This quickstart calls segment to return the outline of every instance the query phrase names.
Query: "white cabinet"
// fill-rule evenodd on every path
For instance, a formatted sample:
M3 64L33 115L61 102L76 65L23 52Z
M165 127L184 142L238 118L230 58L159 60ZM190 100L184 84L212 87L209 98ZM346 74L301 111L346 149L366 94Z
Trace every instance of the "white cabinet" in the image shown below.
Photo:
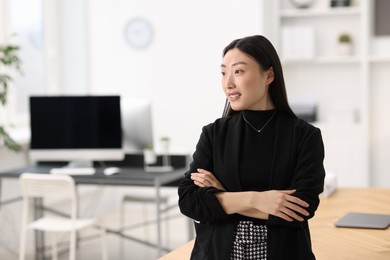
M324 164L327 172L330 172L335 174L337 178L337 184L340 186L356 187L365 186L369 183L369 177L366 171L361 168L365 166L366 161L363 156L367 155L362 152L365 143L361 136L364 136L363 129L359 124L338 126L329 124L316 124L321 130L325 147L325 155Z
M368 4L367 0L353 1L353 6L332 8L329 0L316 0L311 7L304 9L299 9L290 4L289 0L277 0L268 2L270 12L265 20L271 21L266 34L275 45L283 64L287 91L290 99L308 97L315 100L317 104L317 122L313 123L321 128L324 139L326 156L325 161L326 170L335 172L339 186L370 186L368 145L369 85L369 66L368 43L369 39ZM347 55L339 53L338 46L339 36L344 33L348 33L352 39L353 48L352 53Z

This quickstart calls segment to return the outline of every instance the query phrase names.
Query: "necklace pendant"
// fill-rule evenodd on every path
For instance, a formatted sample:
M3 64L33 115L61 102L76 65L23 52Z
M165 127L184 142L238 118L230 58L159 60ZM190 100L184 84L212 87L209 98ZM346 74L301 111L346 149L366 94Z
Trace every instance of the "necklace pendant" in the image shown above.
M245 122L254 130L258 133L259 133L265 128L275 115L276 113L276 109L274 112L267 122L263 125L261 129L258 129L253 126L246 118L244 112L242 115Z

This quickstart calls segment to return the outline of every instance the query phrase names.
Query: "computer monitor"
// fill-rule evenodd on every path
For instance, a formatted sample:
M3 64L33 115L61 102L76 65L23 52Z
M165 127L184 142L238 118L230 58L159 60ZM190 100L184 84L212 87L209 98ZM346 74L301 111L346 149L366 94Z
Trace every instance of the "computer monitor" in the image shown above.
M143 151L147 146L153 146L153 136L152 113L152 109L151 102L143 99L139 99L123 98L121 102L122 114L123 142L123 147L126 153L139 153Z
M124 152L122 148L122 130L120 100L120 96L32 96L30 99L30 109L31 141L29 153L30 158L32 162L43 161L64 161L71 162L84 161L88 162L110 160L122 160L124 157Z

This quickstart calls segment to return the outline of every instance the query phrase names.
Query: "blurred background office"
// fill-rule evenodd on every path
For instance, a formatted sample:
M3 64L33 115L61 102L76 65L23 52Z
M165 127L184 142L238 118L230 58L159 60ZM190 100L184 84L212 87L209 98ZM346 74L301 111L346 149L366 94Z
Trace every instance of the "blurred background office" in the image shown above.
M9 43L19 45L23 73L11 72L15 80L10 87L7 107L0 107L0 125L5 125L13 138L22 145L22 151L16 154L0 146L0 170L10 169L28 164L29 130L28 98L32 95L120 95L123 103L144 99L152 104L153 139L157 145L162 136L170 136L171 152L181 154L192 154L202 126L220 117L225 100L220 85L220 65L222 49L233 39L249 35L263 34L274 43L282 59L289 98L296 112L322 129L326 150L325 169L335 177L339 186L358 187L376 186L390 187L390 121L386 112L390 110L389 96L390 68L390 20L386 15L390 10L385 0L363 0L341 1L322 0L300 1L288 0L268 1L260 0L168 1L148 0L0 0L0 46ZM0 208L0 257L4 259L16 259L19 231L18 204ZM18 195L18 181L7 181L8 185L1 188L1 199ZM170 246L178 246L186 241L186 237L178 234ZM352 41L351 50L342 51L338 41ZM104 198L100 203L102 212L105 205L119 202L114 198ZM174 188L167 193L176 193ZM86 192L94 193L92 188Z
M0 0L0 44L12 43L20 46L23 74L13 73L14 81L10 89L6 115L9 132L23 147L22 152L16 153L0 148L0 170L10 169L28 164L29 122L28 99L30 95L120 95L122 101L145 100L152 104L153 137L157 146L161 137L166 136L170 138L171 152L185 154L193 152L202 127L221 115L225 99L220 87L219 77L222 48L232 39L252 34L262 33L262 1L246 1L245 5L237 1L137 1L90 1L68 0L64 1L24 0ZM17 259L21 206L16 203L1 207L0 216L2 233L0 254L2 259ZM104 188L104 192L93 187L80 187L80 192L85 203L81 211L87 215L97 212L104 213L109 207L119 208L120 198L129 188ZM172 238L166 246L174 248L187 241L186 232L177 232L187 226L183 216L170 221ZM135 259L156 259L155 252L146 247L130 241L125 244L129 250L124 254ZM2 200L20 195L18 182L13 180L3 180ZM119 259L118 237L109 237L111 259ZM95 251L92 243L90 248L83 246L81 251ZM176 196L176 189L167 189L166 193ZM127 215L137 218L137 212ZM115 214L109 211L108 218ZM153 240L155 236L151 234L149 238ZM151 233L156 229L150 228Z

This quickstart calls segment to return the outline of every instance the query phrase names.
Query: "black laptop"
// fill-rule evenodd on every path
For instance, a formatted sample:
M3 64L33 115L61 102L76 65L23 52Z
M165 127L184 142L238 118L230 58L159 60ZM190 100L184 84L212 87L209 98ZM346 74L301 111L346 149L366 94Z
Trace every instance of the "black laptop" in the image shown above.
M354 212L350 212L345 215L335 222L335 227L357 228L380 229L387 229L390 224L390 214L376 214L370 213Z

